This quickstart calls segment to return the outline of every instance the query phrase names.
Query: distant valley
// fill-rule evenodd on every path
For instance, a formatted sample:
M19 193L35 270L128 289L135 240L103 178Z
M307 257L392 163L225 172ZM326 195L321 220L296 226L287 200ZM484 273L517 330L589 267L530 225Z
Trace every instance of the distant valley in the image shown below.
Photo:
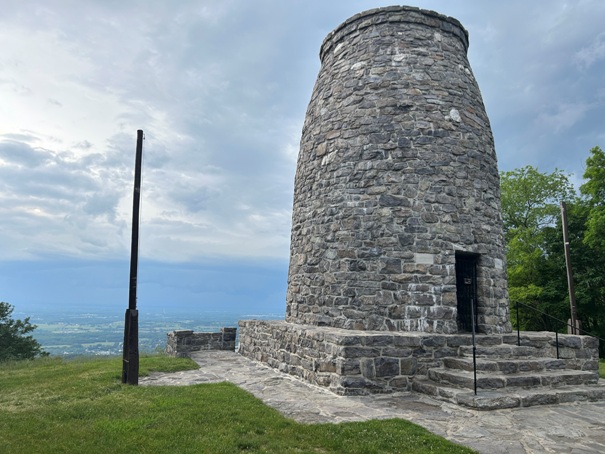
M101 355L118 355L122 353L124 322L123 314L107 312L93 313L79 313L72 311L57 311L31 314L31 322L37 326L32 336L40 342L46 352L54 356ZM151 312L139 311L139 351L144 352L152 352L166 348L166 334L172 330L189 329L201 332L217 331L222 327L235 327L240 319L282 319L284 314L250 314L216 311L193 314L167 314L163 312ZM21 319L23 314L13 314Z

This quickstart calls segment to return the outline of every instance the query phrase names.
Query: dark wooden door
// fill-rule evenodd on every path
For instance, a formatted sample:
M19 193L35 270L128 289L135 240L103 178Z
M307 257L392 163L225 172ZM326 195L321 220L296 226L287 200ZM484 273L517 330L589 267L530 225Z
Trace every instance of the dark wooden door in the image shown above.
M475 329L476 331L477 319L477 269L478 255L462 254L456 254L456 281L457 293L458 327L460 331L472 332L472 315L471 307L474 307L475 323Z

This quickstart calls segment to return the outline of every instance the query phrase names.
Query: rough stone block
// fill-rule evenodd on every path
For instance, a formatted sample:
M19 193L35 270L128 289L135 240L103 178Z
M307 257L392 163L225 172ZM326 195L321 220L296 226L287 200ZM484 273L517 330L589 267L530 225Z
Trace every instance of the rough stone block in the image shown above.
M599 345L599 341L596 337L588 336L582 336L582 342L583 348L588 349L598 349Z
M506 382L506 386L511 387L532 387L541 385L541 380L539 376L525 375L518 376L506 377L505 382Z
M484 335L480 335L476 336L476 345L485 346L489 346L498 345L502 344L502 337L500 336Z
M394 341L394 335L369 335L367 336L363 336L362 341L363 339L363 345L368 346L388 346L393 345Z
M380 356L380 351L378 348L370 347L358 347L348 346L346 347L341 347L339 352L339 356L346 358L356 358L371 357L371 358Z
M516 396L506 396L482 395L476 396L468 393L466 394L457 394L456 399L458 404L478 410L495 410L500 409L515 408L521 406L521 399Z
M375 363L373 358L362 358L360 361L360 367L361 375L366 378L372 379L376 377L376 372Z
M550 405L558 403L558 397L556 393L543 393L537 392L521 397L521 406L526 407L538 405Z
M402 358L409 357L411 356L413 351L411 348L399 347L386 347L382 349L381 354L382 356Z
M376 377L392 377L400 375L400 360L397 358L379 357L374 359L375 368L376 372Z
M432 336L424 336L422 339L422 344L425 348L428 347L441 347L445 346L446 342L446 336L434 335Z
M436 385L430 382L422 380L413 380L412 385L412 390L421 393L426 394L432 396L439 396L438 388Z
M400 371L401 375L406 375L411 376L416 374L417 368L417 359L415 358L406 358L400 360Z
M589 361L585 361L582 365L581 370L586 371L598 371L599 367L599 361L597 360L591 360Z
M582 339L580 336L568 335L559 335L558 340L560 348L563 347L567 347L573 349L582 349Z
M420 347L422 344L422 337L417 336L405 335L395 335L393 339L395 346L400 347Z
M406 377L396 377L388 381L388 388L389 388L393 391L409 391L410 389L410 382L408 378Z
M447 346L450 347L457 347L467 345L472 345L472 339L470 335L453 335L447 337Z

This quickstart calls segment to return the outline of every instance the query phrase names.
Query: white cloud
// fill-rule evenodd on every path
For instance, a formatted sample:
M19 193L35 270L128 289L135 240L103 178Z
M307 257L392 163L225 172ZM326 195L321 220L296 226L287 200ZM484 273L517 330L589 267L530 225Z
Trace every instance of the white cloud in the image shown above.
M0 242L4 257L28 258L48 254L94 257L128 256L136 129L145 130L141 238L141 255L160 260L195 260L202 256L287 257L294 171L305 110L319 66L318 49L326 34L354 13L390 2L363 0L344 2L259 0L251 2L197 0L174 2L35 2L9 2L0 18L0 141L0 213L5 220ZM599 140L603 118L601 74L603 35L599 18L605 10L600 0L571 3L560 0L461 3L417 0L411 3L457 17L470 31L470 61L480 84L496 136L500 160L504 168L547 162L578 173L566 151Z
M605 31L592 38L594 39L586 46L581 48L576 54L576 61L585 69L589 68L596 62L605 58Z
M555 106L554 110L541 112L536 119L537 123L544 129L548 130L551 133L557 133L573 127L583 120L590 109L590 105L583 103L578 103L574 104L562 104Z

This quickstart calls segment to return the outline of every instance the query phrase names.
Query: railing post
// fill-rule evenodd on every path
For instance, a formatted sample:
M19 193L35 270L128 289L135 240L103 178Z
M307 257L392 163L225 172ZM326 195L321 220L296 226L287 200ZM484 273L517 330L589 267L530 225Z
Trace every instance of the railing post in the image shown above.
M519 303L517 300L516 305L516 312L517 330L517 334L518 346L520 346L520 329L519 310Z
M471 308L472 330L472 334L473 356L473 362L474 384L474 394L477 395L477 377L476 354L475 330L475 323L474 298L471 298Z
M519 305L522 305L529 309L533 311L565 325L573 328L571 324L552 316L531 306L524 303L516 302L517 318L517 323L518 321ZM579 335L587 335L592 337L596 339L605 344L605 339L599 337L579 327L575 327ZM555 342L557 357L557 359L560 359L559 351L558 332L554 330L555 334ZM520 334L519 332L520 326L518 322L518 343L520 346Z

